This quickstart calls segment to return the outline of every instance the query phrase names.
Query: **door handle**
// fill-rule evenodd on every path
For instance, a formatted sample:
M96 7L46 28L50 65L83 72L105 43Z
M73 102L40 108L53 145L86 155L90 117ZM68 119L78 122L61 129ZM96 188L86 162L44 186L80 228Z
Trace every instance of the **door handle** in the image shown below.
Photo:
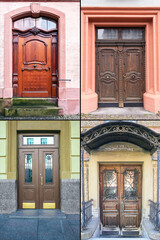
M50 73L51 67L50 65L48 68Z
M41 185L43 185L43 176L41 176Z

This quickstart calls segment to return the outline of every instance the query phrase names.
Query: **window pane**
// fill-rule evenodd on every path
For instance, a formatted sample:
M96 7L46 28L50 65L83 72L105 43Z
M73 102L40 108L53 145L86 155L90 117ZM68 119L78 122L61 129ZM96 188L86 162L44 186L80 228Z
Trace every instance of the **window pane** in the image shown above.
M126 171L124 175L124 194L125 198L129 199L133 199L137 196L137 192L138 176L134 170L133 171L131 170L127 171Z
M21 19L14 22L14 28L20 29L23 30L23 19Z
M98 39L101 39L114 40L118 39L118 29L113 29L115 28L111 29L98 29Z
M54 136L32 136L34 137L28 136L24 136L23 139L23 145L42 145L46 144L44 145L49 144L47 145L52 144L53 146L54 142Z
M47 20L41 17L39 18L37 18L36 21L36 27L40 29L46 30L47 32Z
M31 183L32 181L32 154L26 154L25 157L25 183Z
M46 178L45 182L48 183L53 183L53 175L52 160L52 154L46 154L45 157L45 178Z
M107 199L115 199L117 196L117 172L114 170L106 170L104 173L104 197Z
M48 30L54 29L58 27L57 26L56 22L48 20Z
M26 17L28 18L24 18L24 25L23 29L25 30L31 28L33 28L35 25L35 19L30 17Z
M143 39L143 30L141 29L134 29L130 28L128 29L122 29L122 39L130 40L134 39L135 40L139 40Z

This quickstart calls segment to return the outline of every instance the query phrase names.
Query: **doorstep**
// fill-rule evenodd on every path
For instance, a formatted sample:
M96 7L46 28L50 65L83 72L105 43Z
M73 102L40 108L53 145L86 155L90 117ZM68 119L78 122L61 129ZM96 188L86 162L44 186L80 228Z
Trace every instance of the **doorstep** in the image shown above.
M84 230L82 230L81 235L81 240L90 239L94 234L96 230L99 226L100 222L99 223L99 218L92 218L92 219L87 225L86 229Z
M156 240L160 240L160 231L156 231L155 228L155 226L151 223L149 219L143 219L142 224L143 235L148 237L149 239Z

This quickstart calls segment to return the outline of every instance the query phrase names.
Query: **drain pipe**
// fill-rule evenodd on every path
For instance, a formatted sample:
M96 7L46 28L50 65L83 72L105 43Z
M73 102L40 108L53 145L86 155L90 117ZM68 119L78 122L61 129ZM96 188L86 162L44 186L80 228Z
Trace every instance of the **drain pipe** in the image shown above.
M86 228L85 221L85 202L84 187L84 150L82 146L81 149L81 166L82 180L81 178L82 184L82 229L85 229Z

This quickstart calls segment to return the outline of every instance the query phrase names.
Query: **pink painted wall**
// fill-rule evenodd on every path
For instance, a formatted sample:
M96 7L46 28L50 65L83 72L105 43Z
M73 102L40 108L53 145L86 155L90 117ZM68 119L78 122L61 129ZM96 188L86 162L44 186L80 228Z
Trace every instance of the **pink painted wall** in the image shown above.
M15 3L0 3L0 25L1 29L0 44L1 59L2 59L0 67L0 98L11 98L13 94L12 85L12 21L19 16L23 16L27 13L32 13L32 15L38 13L42 15L50 14L48 15L58 18L58 54L59 76L60 79L72 79L68 82L59 82L59 97L58 106L63 107L65 114L75 114L79 113L79 89L80 85L79 66L80 66L79 59L79 47L80 43L79 38L79 9L80 5L76 2L62 3L55 2L45 3L29 3L17 2ZM67 92L64 94L65 90Z
M82 47L82 60L81 64L82 68L82 73L81 86L82 84L81 101L82 113L88 113L97 109L98 105L98 97L95 91L95 27L120 26L144 26L146 29L146 45L145 49L146 63L145 62L146 70L145 81L146 91L144 94L144 108L149 111L156 113L160 110L160 77L159 73L160 61L160 48L158 43L160 42L160 31L157 29L160 29L160 8L132 8L128 7L124 8L116 7L117 8L109 7L111 8L105 7L82 7L81 15Z

